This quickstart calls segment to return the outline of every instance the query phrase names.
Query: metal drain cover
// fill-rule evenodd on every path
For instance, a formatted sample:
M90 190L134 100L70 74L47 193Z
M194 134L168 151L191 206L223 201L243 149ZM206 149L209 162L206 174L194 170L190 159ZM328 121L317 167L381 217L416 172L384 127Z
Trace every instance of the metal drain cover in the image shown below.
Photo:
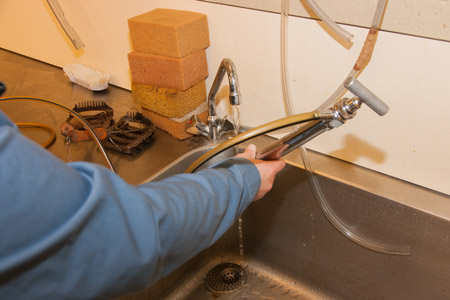
M232 263L223 263L216 266L210 270L206 276L205 281L206 288L211 292L216 293L227 293L239 288L242 284L246 282L247 278L246 274L243 268L236 264Z

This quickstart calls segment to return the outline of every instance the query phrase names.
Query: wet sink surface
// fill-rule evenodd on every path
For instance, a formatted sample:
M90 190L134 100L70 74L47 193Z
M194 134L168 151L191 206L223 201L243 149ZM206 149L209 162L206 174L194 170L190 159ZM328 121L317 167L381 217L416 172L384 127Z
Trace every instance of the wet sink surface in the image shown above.
M301 287L293 281L282 280L280 276L276 276L273 271L267 270L268 268L255 261L236 261L232 258L216 258L218 259L214 259L195 275L195 279L188 281L183 284L185 288L178 289L169 295L167 299L179 299L178 295L184 295L183 299L191 300L200 299L255 299L274 300L278 299L282 300L287 299L316 299L320 296L316 294L312 294L311 290L307 289ZM224 264L228 264L231 262L239 266L244 272L246 279L245 281L228 288L229 283L222 278L218 278L213 287L210 287L208 274L213 268L218 267ZM223 263L223 259L228 263Z
M263 299L267 300L278 299L330 299L325 295L321 295L319 291L306 287L268 264L255 258L252 253L246 253L244 243L249 237L241 220L240 226L236 224L214 245L192 259L173 273L161 280L148 290L115 299L118 300L169 299ZM183 172L189 165L214 146L208 145L192 151L181 157L153 176L145 181L156 181L175 174ZM225 158L235 155L243 147L230 149L209 161L201 169Z

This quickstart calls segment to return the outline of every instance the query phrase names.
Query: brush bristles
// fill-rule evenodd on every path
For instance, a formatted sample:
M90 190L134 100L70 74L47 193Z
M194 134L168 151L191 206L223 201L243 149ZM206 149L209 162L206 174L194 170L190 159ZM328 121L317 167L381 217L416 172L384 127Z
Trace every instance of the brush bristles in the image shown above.
M65 73L69 78L72 82L91 90L96 91L100 91L106 89L108 85L110 78L110 74L101 72L90 68L81 64L71 64L64 67L63 69Z

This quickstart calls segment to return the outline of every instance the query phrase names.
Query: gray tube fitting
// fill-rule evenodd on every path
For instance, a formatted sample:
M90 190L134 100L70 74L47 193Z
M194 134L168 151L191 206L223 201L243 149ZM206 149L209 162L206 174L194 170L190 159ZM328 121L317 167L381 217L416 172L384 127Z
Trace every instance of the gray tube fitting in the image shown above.
M388 112L389 108L387 104L386 104L355 78L348 78L344 83L345 88L346 88L353 94L359 98L361 102L365 103L368 106L379 115L382 116Z

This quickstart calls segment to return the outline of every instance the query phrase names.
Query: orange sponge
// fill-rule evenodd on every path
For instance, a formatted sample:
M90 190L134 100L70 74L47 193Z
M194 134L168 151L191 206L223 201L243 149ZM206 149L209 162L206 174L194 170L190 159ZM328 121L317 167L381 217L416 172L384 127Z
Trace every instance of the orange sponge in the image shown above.
M183 140L192 136L192 135L186 132L186 127L188 124L192 115L196 114L198 119L205 123L207 122L208 112L205 106L202 104L193 111L187 114L182 118L178 119L168 118L153 112L149 110L144 109L143 108L141 112L152 121L155 126L167 132L171 135L178 139ZM204 112L198 113L199 110Z
M174 58L154 55L138 52L132 52L128 54L129 63L132 83L142 84L178 90L186 90L201 80L205 79L208 75L206 55L206 51L203 49L182 58Z
M194 12L168 9L155 9L155 10L139 15L128 20L130 35L134 51L179 58L183 57L199 50L207 48L210 44L208 27L206 15Z
M206 101L206 89L205 80L201 80L190 88L184 91L162 88L132 83L132 93L135 103L144 108L170 118L180 118L193 110L202 103Z

